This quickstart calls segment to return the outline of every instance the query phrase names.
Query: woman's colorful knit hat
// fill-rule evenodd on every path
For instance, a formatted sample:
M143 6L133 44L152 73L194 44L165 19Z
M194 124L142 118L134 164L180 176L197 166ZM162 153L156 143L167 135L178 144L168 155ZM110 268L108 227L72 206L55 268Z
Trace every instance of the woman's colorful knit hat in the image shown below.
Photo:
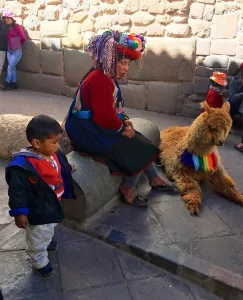
M14 19L14 15L12 11L8 8L4 8L2 11L2 18L10 18Z
M226 80L226 75L225 73L217 72L213 72L213 76L212 76L209 78L218 84L222 86L227 86L228 84L228 82Z
M182 155L180 161L183 164L192 168L197 171L204 172L212 172L217 168L218 164L217 158L214 152L208 155L204 156L198 156L190 153L186 150L185 150Z
M126 58L132 60L136 60L140 58L145 49L145 44L146 42L143 36L132 34L128 35L118 31L108 30L101 35L96 36L89 41L88 51L91 53L92 57L95 61L97 67L104 69L104 74L116 78L117 73L117 69L118 55L122 55Z

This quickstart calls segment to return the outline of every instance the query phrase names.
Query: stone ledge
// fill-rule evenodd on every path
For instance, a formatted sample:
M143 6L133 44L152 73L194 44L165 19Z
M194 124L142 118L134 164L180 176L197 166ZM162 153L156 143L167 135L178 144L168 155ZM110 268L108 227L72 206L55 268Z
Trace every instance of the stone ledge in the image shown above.
M102 230L92 227L92 223L96 220L97 216L96 215L86 220L82 225L78 225L73 222L66 220L64 224L83 232L92 237L96 238L114 246L121 250L134 255L168 271L173 274L190 281L202 287L207 291L227 300L231 299L238 300L242 299L243 295L243 277L228 270L219 267L213 264L201 259L194 258L180 251L164 245L159 244L159 247L153 244L147 247L142 245L147 245L146 241L137 241L128 237L125 232L112 229ZM109 204L104 210L112 209Z

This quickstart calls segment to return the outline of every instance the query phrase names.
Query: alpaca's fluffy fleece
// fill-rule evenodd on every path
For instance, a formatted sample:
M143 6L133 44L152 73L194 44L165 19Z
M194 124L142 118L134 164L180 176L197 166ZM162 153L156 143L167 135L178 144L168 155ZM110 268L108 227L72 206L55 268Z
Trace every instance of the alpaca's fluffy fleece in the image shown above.
M204 181L208 182L213 190L219 194L239 204L243 205L243 196L237 188L235 183L226 172L221 161L217 150L217 146L221 145L226 139L229 133L232 123L229 113L229 104L225 103L221 109L209 108L205 101L202 105L205 111L195 120L191 126L187 127L173 127L161 132L161 142L160 147L161 153L160 158L169 179L175 182L186 205L191 214L199 214L202 197L202 192L199 184ZM200 156L205 156L213 152L217 155L218 161L218 168L213 172L199 172L180 163L181 154L186 150L193 154Z
M20 151L23 147L30 146L26 138L26 128L32 117L15 114L6 114L4 115L0 115L0 158L10 159L12 154L12 153ZM62 151L66 154L73 150L67 137L64 136L61 141L61 146Z

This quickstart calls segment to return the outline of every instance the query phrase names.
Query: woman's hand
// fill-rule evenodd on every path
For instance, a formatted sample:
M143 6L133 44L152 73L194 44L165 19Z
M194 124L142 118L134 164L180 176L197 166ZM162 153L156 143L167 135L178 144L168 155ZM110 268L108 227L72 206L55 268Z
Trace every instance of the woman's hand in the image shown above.
M124 123L126 127L129 127L129 125L132 129L133 127L134 129L133 124L130 120L125 120Z
M22 228L25 229L27 228L29 224L28 219L26 215L22 215L18 216L15 216L15 223L18 228Z
M133 128L131 127L126 127L125 131L124 131L123 135L126 136L126 137L131 139L132 138L135 136L135 132Z

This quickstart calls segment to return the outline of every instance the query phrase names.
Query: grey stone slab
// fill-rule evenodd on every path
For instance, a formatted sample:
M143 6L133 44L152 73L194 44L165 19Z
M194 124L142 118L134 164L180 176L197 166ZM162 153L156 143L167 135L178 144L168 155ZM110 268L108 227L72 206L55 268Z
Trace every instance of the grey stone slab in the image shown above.
M58 252L58 259L60 267L61 282L63 290L76 289L82 289L90 287L105 285L122 282L123 278L119 264L112 248L104 243L84 236L83 239L78 241L68 241L62 244Z
M243 209L240 205L235 204L231 201L221 197L217 196L215 197L209 197L205 199L205 203L226 223L234 232L239 234L243 233Z
M138 109L145 110L148 100L148 92L145 86L144 85L140 85L128 84L126 85L121 85L121 90L123 98L125 102L126 107Z
M236 237L230 236L226 236L224 237L220 237L208 239L198 240L192 242L192 256L199 258L212 263L220 267L231 271L237 274L243 275L243 258L242 254L243 248L243 240Z
M128 282L128 284L133 300L159 300L163 299L174 300L189 300L189 299L193 300L195 299L187 285L178 280L164 277L162 278L155 278L142 280L138 281Z
M201 66L198 66L195 71L195 75L197 76L204 77L209 77L211 74L212 70L209 68Z
M148 195L147 199L148 197L149 202L153 204L158 203L165 202L178 201L182 201L182 199L180 195L178 193L174 192L164 192L162 193L157 191L153 191Z
M181 83L180 86L180 94L183 95L191 95L193 92L193 83L183 82L185 83Z
M0 284L4 298L4 300L31 300L36 299L40 300L49 299L60 300L60 285L59 278L58 274L52 279L48 281L43 280L36 272L34 272L24 252L12 252L10 253L0 253L0 265L5 267L1 267L0 278ZM55 257L56 256L52 255L51 260L54 269L57 269Z
M42 73L54 75L62 75L63 73L63 65L62 63L63 59L63 55L61 52L46 50L40 50L41 63Z
M40 72L40 42L38 41L26 40L26 41L24 44L23 51L23 55L18 65L18 69L25 71L36 73Z
M116 249L116 253L125 278L127 280L131 280L149 277L154 277L165 274L164 270L148 262L142 260L128 253L117 250Z
M139 238L153 240L156 236L156 238L161 240L165 244L170 244L173 242L171 240L156 218L153 213L150 209L138 209L134 207L123 204L117 203L111 210L107 211L96 217L89 223L87 230L91 232L95 232L100 231L100 228L114 230L122 232L126 235L126 239L130 239Z
M207 292L201 287L195 284L189 283L188 284L196 300L218 300L222 299L215 295L211 294Z
M195 217L190 216L189 212L186 207L183 201L175 201L173 202L168 202L151 204L153 211L160 222L173 241L178 242L183 242L195 239L217 236L226 235L230 234L230 228L210 209L206 205L202 205L200 215L201 216Z
M196 76L194 80L194 92L197 94L206 94L208 90L209 86L209 78L204 77L200 77Z
M92 60L88 54L89 53L84 53L80 51L76 50L69 50L65 49L64 52L64 59L65 71L64 73L66 85L78 87L77 86L82 77L93 65L93 64Z
M179 85L174 83L156 82L154 82L149 84L148 89L148 110L151 111L162 112L170 114L175 114L178 101Z
M87 237L82 233L80 232L67 227L63 225L59 224L55 229L55 235L54 235L56 242L57 240L60 244L61 243L69 241L77 241L81 239L81 240L85 237Z
M126 284L113 284L115 285L111 285L103 287L93 288L80 291L72 292L64 292L64 299L62 300L77 300L75 299L89 300L132 300L132 299L128 290L127 286L124 285Z
M2 246L0 242L0 248L7 250L25 250L26 246L25 236L26 234L25 230L23 230L21 229L20 231L11 237L4 243L3 242Z

